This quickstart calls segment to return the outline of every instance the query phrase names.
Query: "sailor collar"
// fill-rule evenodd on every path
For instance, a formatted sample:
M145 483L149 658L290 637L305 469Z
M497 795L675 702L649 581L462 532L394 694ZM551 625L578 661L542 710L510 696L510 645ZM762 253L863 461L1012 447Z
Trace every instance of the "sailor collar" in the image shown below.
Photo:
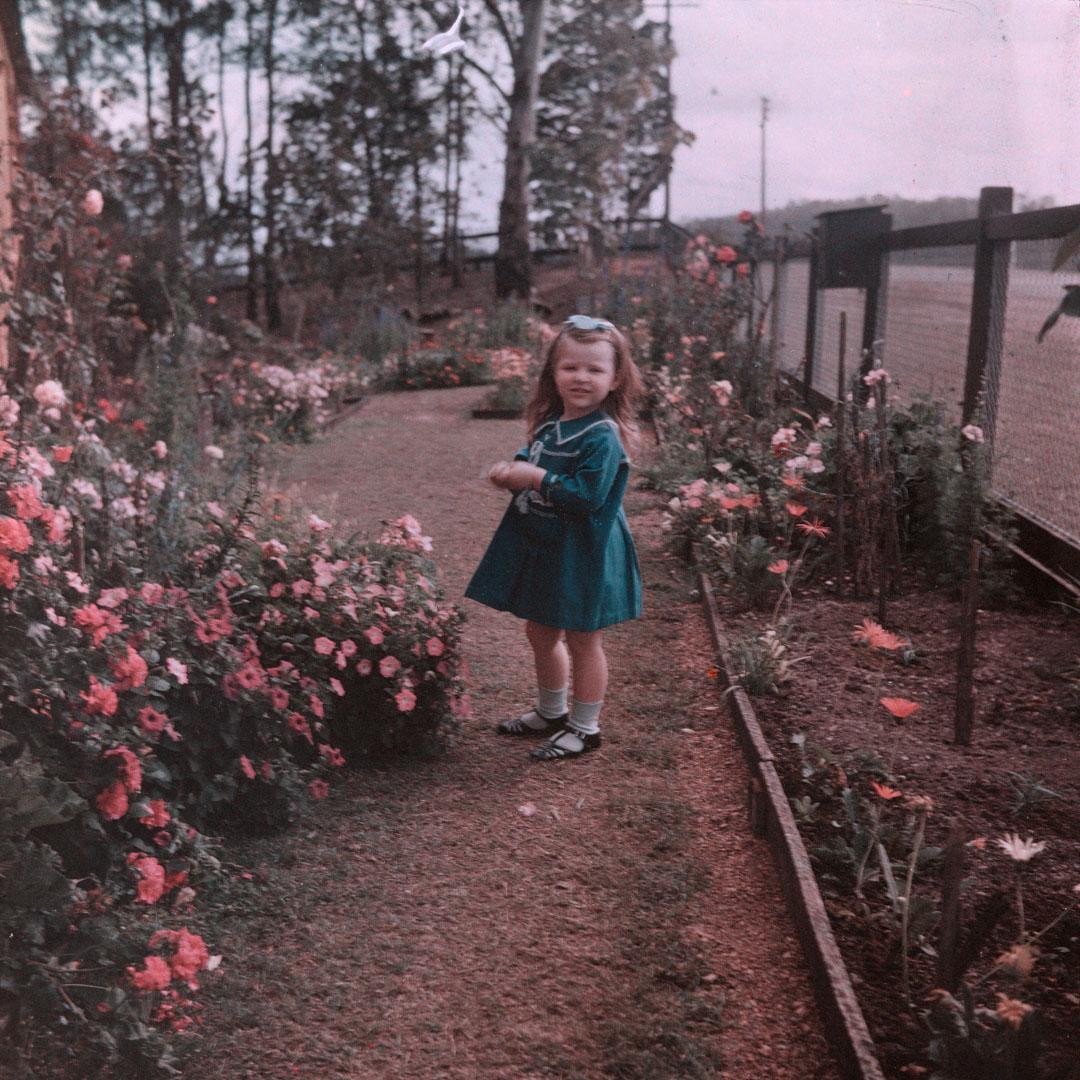
M564 421L560 418L549 422L554 424L556 445L561 446L580 436L595 427L603 425L612 425L615 423L601 410L595 410L591 413L569 420ZM564 435L563 425L573 426L585 422L579 430L572 430Z

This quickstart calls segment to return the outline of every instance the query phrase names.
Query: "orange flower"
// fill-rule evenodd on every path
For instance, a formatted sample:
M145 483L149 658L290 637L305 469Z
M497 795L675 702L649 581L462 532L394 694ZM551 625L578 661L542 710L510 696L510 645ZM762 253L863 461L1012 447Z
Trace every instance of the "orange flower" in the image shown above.
M976 850L985 850L987 845L987 838L984 836L980 836L975 838L968 842L967 846L969 846Z
M808 535L812 535L820 538L824 538L832 531L820 521L816 519L811 522L806 521L798 522L796 527L804 532Z
M853 631L853 640L857 643L865 644L872 648L879 648L889 650L897 650L904 644L897 636L886 630L873 620L866 617Z
M886 785L882 785L875 781L871 781L871 785L877 795L883 799L890 800L901 797L903 793Z
M787 512L793 517L800 517L807 512L808 508L805 506L789 500L785 505Z
M785 559L780 559L770 564L767 568L769 572L780 575L786 573L789 567L789 562Z
M896 718L902 720L907 718L920 708L919 704L904 698L882 698L878 700L882 706Z
M998 1003L994 1011L1000 1019L1007 1023L1015 1029L1020 1027L1026 1015L1032 1011L1032 1006L1016 999L1012 999L1002 993L997 993Z
M782 479L783 484L795 491L802 491L805 485L803 480L800 476L794 475L785 475Z
M718 669L714 667L710 667L706 673L708 678L717 678L718 674Z

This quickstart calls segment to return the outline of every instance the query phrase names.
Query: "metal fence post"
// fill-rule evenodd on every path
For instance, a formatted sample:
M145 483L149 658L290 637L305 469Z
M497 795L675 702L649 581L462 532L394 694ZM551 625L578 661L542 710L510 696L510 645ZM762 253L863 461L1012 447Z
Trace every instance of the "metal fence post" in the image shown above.
M983 187L980 192L978 211L980 234L975 247L974 278L962 412L963 424L971 424L977 411L981 394L983 401L983 430L988 444L992 444L998 403L1011 245L1011 240L990 240L986 234L987 220L992 216L1012 213L1013 191L1012 187Z

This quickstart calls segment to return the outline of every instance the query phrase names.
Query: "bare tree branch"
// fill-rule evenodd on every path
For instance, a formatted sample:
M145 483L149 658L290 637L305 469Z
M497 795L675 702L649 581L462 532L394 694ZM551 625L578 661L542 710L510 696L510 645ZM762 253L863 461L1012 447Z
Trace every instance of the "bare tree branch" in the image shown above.
M495 79L491 72L470 57L462 53L461 58L464 64L477 72L497 91L504 103L509 105L510 99L509 93L503 89Z
M513 65L516 69L517 63L516 57L517 51L517 38L506 21L495 0L484 0L484 5L491 14L510 52Z

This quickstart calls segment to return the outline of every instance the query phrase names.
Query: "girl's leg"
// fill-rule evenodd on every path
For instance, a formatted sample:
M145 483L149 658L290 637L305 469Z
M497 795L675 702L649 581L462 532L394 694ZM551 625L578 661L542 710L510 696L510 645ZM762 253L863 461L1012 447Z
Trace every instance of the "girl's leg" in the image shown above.
M561 629L547 626L528 620L526 624L526 635L533 649L538 685L555 691L568 686L570 675L570 657Z
M502 720L496 729L499 734L526 736L537 733L544 734L562 726L567 713L567 700L570 660L560 629L526 621L526 633L534 654L538 685L537 706L523 715Z
M576 702L599 703L604 699L608 680L608 668L602 640L603 631L582 632L567 630L566 640L573 663L573 697Z
M573 699L566 727L549 738L543 746L532 752L533 757L540 760L555 760L563 757L574 756L600 745L599 718L608 679L607 663L602 643L602 631L580 632L567 630L566 639L573 666Z

